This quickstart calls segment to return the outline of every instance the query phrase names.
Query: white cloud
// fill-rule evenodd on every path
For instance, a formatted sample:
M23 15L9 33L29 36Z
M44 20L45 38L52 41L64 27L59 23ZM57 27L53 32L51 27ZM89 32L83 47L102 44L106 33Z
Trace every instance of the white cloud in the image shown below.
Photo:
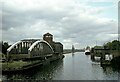
M78 48L82 48L88 45L92 46L94 45L96 40L99 40L100 44L104 43L106 41L113 39L115 39L114 36L108 34L116 34L118 29L117 28L117 20L113 18L108 18L104 16L104 14L107 9L109 9L110 8L106 6L104 7L102 6L98 7L94 7L86 4L78 0L52 0L54 1L46 0L11 0L13 1L8 0L4 0L3 11L4 15L3 13L3 40L9 41L12 42L26 38L42 38L42 35L47 32L49 32L53 34L54 36L54 40L62 42L64 44L64 48L71 48L72 43L73 44ZM91 0L93 1L95 0ZM103 37L104 35L104 39Z

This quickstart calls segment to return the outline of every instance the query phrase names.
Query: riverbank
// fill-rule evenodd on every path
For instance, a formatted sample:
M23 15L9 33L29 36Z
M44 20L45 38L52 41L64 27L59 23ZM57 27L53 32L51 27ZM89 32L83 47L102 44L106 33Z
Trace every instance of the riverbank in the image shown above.
M23 61L21 60L17 61L7 62L1 63L2 65L2 72L4 73L11 72L15 72L27 70L34 67L41 65L44 65L53 61L64 58L64 55L60 55L58 56L53 56L50 58L44 60L40 60L28 61Z

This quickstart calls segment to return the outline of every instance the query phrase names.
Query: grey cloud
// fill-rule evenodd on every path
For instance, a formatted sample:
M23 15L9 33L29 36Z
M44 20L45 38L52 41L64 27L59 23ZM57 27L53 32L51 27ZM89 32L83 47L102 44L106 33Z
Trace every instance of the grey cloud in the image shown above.
M96 40L101 40L100 42L101 44L108 40L113 39L113 37L105 36L107 38L103 38L104 35L112 33L116 33L117 29L116 24L116 22L111 22L111 19L106 20L106 21L104 19L97 17L99 15L86 14L82 12L77 12L75 11L83 10L84 6L79 8L77 3L71 6L66 4L65 8L60 6L61 10L59 11L53 9L55 8L51 7L45 7L48 5L44 5L46 6L41 8L39 7L34 9L24 10L10 7L10 5L4 5L3 12L3 23L2 21L3 27L3 39L6 40L13 42L26 38L41 38L44 33L48 32L52 33L55 37L55 40L63 42L65 46L66 47L68 48L72 43L79 44L80 44L80 46L84 47L87 45L94 45ZM88 11L84 11L89 13L89 9ZM101 22L103 21L104 21L107 23ZM69 40L67 41L65 43L65 40ZM56 6L57 5L53 6L56 7ZM97 19L101 19L101 21L100 20ZM90 16L91 18L88 17ZM77 10L76 9L77 6ZM83 16L84 14L84 18Z

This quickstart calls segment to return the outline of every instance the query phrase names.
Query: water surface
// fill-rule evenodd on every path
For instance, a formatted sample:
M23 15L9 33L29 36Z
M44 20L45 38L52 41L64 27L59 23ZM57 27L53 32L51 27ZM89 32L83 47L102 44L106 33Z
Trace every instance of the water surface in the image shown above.
M104 68L100 66L100 64L96 62L92 62L90 59L90 56L85 55L84 52L77 52L73 54L72 53L66 54L65 53L65 58L62 60L57 61L53 62L50 64L48 64L44 66L40 66L29 71L27 71L23 73L9 74L1 76L4 78L2 79L12 79L16 80L21 79L30 79L41 80L45 79L50 80L118 80L120 75L120 71L119 73L118 70L116 70L111 67L104 67Z

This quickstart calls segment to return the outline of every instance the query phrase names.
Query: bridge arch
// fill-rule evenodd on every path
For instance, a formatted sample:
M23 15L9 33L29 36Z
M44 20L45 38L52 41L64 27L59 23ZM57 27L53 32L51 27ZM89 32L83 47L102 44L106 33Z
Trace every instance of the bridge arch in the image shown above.
M18 41L16 42L11 46L7 49L7 54L11 54L9 53L14 54L16 54L17 51L16 51L18 47L17 44L18 46L21 42L22 44L22 41Z
M49 56L53 55L54 51L50 44L46 41L42 40L40 40L32 39L32 40L28 39L29 40L24 40L18 41L11 46L7 49L7 54L9 55L6 55L10 58L11 57L13 59L30 58L38 57L42 57Z
M29 39L27 40L21 40L16 42L10 46L7 50L7 54L28 54L28 50L29 48L36 40Z
M42 57L49 56L53 55L54 51L50 44L47 42L43 40L39 40L41 41L37 41L32 44L28 50L28 54L29 54L31 58L38 57Z

